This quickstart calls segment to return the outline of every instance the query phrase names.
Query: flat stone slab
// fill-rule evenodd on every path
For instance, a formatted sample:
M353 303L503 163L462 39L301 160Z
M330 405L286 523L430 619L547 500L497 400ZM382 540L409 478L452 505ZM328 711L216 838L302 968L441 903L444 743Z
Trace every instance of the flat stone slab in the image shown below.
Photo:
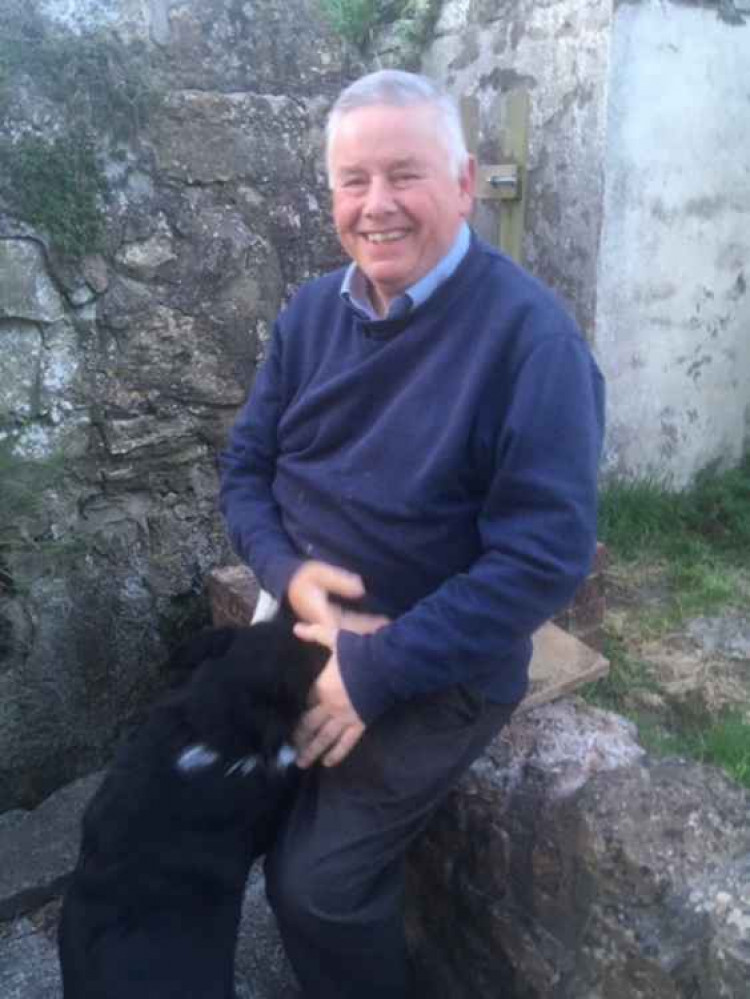
M609 661L599 653L553 623L547 623L533 635L533 654L530 666L530 685L529 690L519 709L526 710L571 693L581 686L605 676L609 671Z
M80 779L53 794L34 810L27 812L16 810L0 815L0 920L9 920L42 905L60 893L77 857L80 840L80 823L83 810L102 779L103 773L96 773ZM0 990L0 996L6 997L6 993Z

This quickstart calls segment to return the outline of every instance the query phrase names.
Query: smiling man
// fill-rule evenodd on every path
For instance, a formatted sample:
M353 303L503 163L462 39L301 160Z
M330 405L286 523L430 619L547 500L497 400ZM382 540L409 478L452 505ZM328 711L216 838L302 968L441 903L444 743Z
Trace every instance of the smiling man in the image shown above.
M403 860L406 849L454 783L508 720L526 690L532 632L568 602L589 568L596 536L596 477L603 425L603 385L580 331L548 290L470 231L475 175L454 102L429 79L385 70L362 78L342 93L329 117L327 155L336 231L352 264L304 286L278 318L268 356L222 455L222 504L234 546L255 570L265 590L293 609L300 637L327 645L331 653L298 732L300 789L266 866L268 892L291 961L307 999L403 999L413 993L402 921Z

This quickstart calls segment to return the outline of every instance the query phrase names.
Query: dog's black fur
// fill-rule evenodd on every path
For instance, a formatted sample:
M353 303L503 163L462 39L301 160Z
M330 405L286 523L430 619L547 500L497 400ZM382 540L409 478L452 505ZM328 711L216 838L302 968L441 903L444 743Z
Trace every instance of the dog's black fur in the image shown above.
M277 761L305 706L309 688L325 662L326 650L296 640L288 623L276 621L245 628L213 629L188 642L172 662L191 679L164 700L119 751L112 768L84 814L81 855L64 899L59 932L59 948L65 999L232 999L234 956L243 893L251 862L267 848L294 780ZM201 747L186 769L184 752Z

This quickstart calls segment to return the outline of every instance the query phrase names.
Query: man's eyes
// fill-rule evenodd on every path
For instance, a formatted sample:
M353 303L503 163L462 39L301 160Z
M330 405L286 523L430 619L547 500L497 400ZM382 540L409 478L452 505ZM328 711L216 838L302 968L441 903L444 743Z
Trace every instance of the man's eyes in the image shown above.
M388 180L391 185L398 188L407 186L419 180L421 176L417 171L400 171L389 176ZM353 176L341 179L340 185L343 189L350 190L361 190L366 188L370 182L369 178L362 176Z
M396 186L405 186L419 179L420 175L415 172L400 172L391 177L391 182Z

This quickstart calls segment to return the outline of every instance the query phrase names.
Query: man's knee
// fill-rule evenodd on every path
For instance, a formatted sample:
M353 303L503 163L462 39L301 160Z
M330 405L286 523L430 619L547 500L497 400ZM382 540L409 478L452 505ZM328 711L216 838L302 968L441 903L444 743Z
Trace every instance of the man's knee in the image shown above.
M302 927L311 927L327 923L348 923L365 921L384 915L381 911L385 898L381 888L351 871L343 871L334 863L296 859L288 856L270 855L266 862L266 892L268 900L280 923Z

